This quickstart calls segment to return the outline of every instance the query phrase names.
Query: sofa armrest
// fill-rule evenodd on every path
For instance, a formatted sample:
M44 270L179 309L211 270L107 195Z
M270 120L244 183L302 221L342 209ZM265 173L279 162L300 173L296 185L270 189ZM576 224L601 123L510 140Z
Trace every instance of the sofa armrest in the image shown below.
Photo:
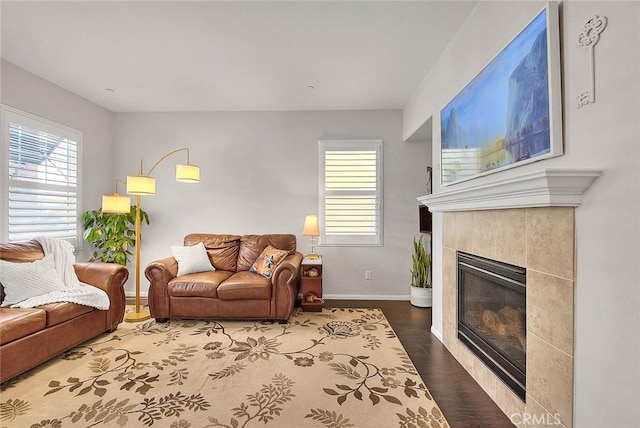
M303 256L299 251L286 257L276 268L272 277L272 301L275 302L275 319L280 320L285 320L289 318L293 310L297 296L299 280L299 275Z
M173 257L168 257L150 263L145 270L145 276L150 282L148 293L148 300L151 316L157 319L166 319L170 317L169 307L168 283L177 276L178 266L177 260Z
M124 285L128 278L129 272L126 267L115 263L104 263L97 262L93 263L75 263L74 268L79 280L84 283L94 286L101 289L107 293L110 301L110 306L107 315L107 324L106 329L113 332L123 320L125 311L126 302L124 290Z

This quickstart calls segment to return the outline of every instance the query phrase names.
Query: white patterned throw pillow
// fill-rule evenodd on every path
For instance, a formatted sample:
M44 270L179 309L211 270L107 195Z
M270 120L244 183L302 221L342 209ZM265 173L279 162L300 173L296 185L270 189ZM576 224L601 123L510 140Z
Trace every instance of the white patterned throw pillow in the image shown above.
M200 242L193 246L171 246L171 250L178 263L178 269L177 276L187 275L186 274L210 271L214 271L215 269L212 265L207 253L204 243Z
M42 259L26 263L17 263L0 260L0 282L4 289L5 297L0 306L7 307L21 302L30 298L47 294L51 292L65 290L66 288L56 271L54 261L52 256L47 256Z

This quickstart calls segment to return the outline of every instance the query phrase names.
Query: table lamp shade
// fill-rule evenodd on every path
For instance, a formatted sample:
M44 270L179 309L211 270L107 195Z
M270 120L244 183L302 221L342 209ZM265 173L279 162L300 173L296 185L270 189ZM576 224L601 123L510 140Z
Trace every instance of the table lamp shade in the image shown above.
M316 215L307 215L305 218L304 228L302 234L306 236L319 236L318 220Z
M200 181L200 167L190 164L176 164L176 180L180 182L186 182L195 183Z
M136 176L127 176L127 193L135 195L154 195L156 192L156 180L151 177L140 175Z
M102 211L105 213L116 213L118 214L129 213L131 208L131 198L126 196L120 196L117 192L112 195L102 195Z

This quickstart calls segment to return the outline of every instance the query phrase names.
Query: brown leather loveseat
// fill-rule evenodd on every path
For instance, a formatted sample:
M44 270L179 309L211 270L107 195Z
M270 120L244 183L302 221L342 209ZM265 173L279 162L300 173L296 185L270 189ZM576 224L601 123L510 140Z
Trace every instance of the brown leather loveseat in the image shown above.
M0 307L0 383L10 379L104 332L114 331L123 320L125 309L124 285L129 274L125 266L109 263L75 263L74 268L79 280L104 290L110 299L110 309L100 310L92 307L71 303L55 303L29 308ZM44 258L44 254L39 243L33 241L26 243L0 244L0 259L11 262L30 262ZM5 300L4 287L0 286L0 300Z
M177 277L178 263L173 256L153 262L146 267L145 274L150 282L148 297L151 315L159 322L163 322L170 318L250 319L286 321L292 313L297 296L300 268L303 257L296 249L296 236L288 234L244 235L210 234L189 234L184 239L184 246L192 246L202 242L215 271L192 273ZM277 266L270 279L249 271L252 265L268 245L289 253Z

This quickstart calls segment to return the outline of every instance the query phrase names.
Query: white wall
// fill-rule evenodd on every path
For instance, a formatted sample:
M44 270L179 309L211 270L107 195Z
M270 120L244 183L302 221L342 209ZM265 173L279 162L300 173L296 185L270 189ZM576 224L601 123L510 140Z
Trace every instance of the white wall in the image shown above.
M2 65L2 103L83 131L83 211L98 208L102 194L113 193L114 180L136 172L138 159L144 157L146 171L162 154L184 145L191 148L192 162L202 166L202 183L191 186L174 182L172 165L185 159L178 154L160 165L153 174L158 180L158 195L143 198L143 207L152 217L152 226L143 228L142 266L153 260L170 254L169 246L180 244L184 235L194 231L225 233L293 233L298 236L299 248L304 253L308 252L309 239L300 235L305 214L317 212L318 178L317 140L322 139L363 139L380 138L384 140L384 247L359 248L349 247L322 247L317 250L325 257L325 294L342 297L407 298L412 240L418 233L418 206L415 196L424 193L426 180L425 168L430 162L429 146L424 142L402 143L402 120L400 111L344 111L328 112L115 114L3 60ZM77 255L78 260L87 260L91 252L86 242L83 251ZM364 280L364 270L372 270L372 280ZM127 289L128 294L133 294L133 283L130 279ZM142 277L142 289L145 294L148 282Z
M413 236L418 234L418 206L415 196L424 192L428 151L425 143L401 143L401 111L337 111L330 112L183 113L120 113L115 115L115 171L119 178L136 172L138 159L143 155L145 172L165 153L175 148L190 146L191 162L201 166L201 182L197 184L176 183L173 178L173 163L184 162L183 154L170 157L153 172L157 182L157 195L143 198L142 207L151 216L151 227L143 227L142 266L170 254L170 245L181 245L184 235L194 232L219 233L292 233L297 235L299 251L309 253L309 238L301 235L305 215L318 211L318 139L384 139L384 247L321 247L316 250L324 256L324 294L335 296L369 296L398 298L407 297ZM372 270L372 280L364 280L364 270ZM142 293L146 293L148 284L143 276ZM129 294L134 287L130 281Z
M640 259L640 47L640 3L634 2L565 2L560 6L562 47L565 156L516 168L518 173L545 168L596 168L605 171L584 196L582 205L576 209L577 273L575 306L576 316L574 425L578 427L636 427L640 416L638 401L640 394L640 274L638 270ZM416 91L404 110L403 137L408 138L429 117L439 118L439 110L485 66L534 15L540 9L541 3L517 2L480 2L430 73ZM575 42L586 21L595 14L608 17L608 25L595 49L596 67L596 104L577 109L576 96L589 87L588 53ZM434 159L438 156L440 141L439 119L434 119ZM479 182L513 174L515 170L509 170L473 181ZM434 327L443 323L434 310ZM435 257L442 242L434 242ZM441 191L436 183L434 191Z
M114 184L112 170L113 157L112 144L112 122L113 116L111 112L85 99L10 63L2 60L1 65L1 103L82 131L83 135L82 153L83 157L82 170L82 210L95 209L99 206L101 193L112 193ZM77 256L77 260L87 260L91 253L89 246L85 243L82 251Z

